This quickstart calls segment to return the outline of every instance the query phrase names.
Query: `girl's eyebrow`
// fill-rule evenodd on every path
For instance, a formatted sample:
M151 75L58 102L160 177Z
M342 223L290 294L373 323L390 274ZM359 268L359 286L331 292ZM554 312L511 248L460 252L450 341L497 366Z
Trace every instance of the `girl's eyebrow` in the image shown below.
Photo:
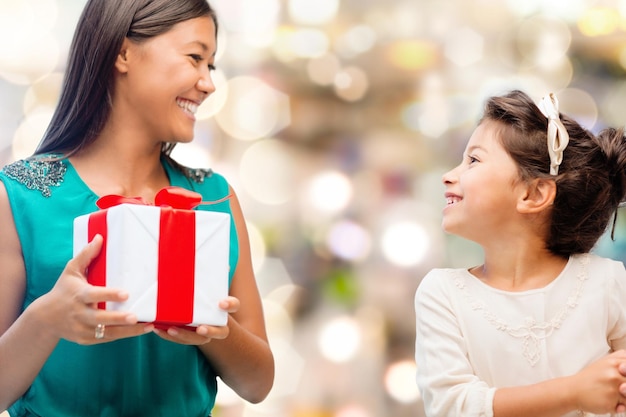
M467 148L467 153L472 152L477 150L481 150L485 152L485 150L482 146L478 145L473 145Z

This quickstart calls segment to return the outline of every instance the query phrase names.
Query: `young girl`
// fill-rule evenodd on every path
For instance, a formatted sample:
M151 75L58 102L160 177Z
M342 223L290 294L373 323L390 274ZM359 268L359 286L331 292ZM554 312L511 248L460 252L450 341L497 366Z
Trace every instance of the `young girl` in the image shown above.
M215 89L211 76L216 50L217 20L207 0L89 0L83 11L73 40L60 101L50 125L34 156L5 166L0 175L0 411L8 407L11 416L167 416L208 417L214 405L218 376L246 400L258 403L269 393L274 378L273 357L268 345L261 304L253 272L246 226L237 198L224 178L208 169L191 169L181 166L169 156L174 144L193 140L196 109ZM97 310L98 301L122 301L129 296L119 289L89 286L84 271L100 250L103 241L99 236L71 261L73 218L95 210L98 197L111 194L137 196L153 203L157 191L171 184L201 193L205 202L232 196L222 203L201 208L231 213L230 268L230 296L219 306L230 313L226 326L198 326L195 331L182 328L156 329L151 325L137 323L136 315L125 312Z
M514 91L506 95L489 99L482 119L469 140L461 164L443 176L447 204L443 211L443 230L477 242L484 250L484 264L468 269L434 269L424 278L415 296L417 381L429 417L476 417L609 415L626 410L626 376L626 331L626 272L622 263L589 254L613 217L626 192L626 138L621 130L606 129L596 137L569 117L559 114L557 98L552 95L545 97L537 107L525 93Z

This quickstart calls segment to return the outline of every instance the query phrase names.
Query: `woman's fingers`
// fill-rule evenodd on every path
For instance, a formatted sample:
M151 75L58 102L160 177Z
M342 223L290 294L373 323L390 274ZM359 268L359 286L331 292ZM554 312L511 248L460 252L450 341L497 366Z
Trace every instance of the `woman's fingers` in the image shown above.
M98 255L102 247L103 240L102 236L98 234L93 238L91 242L84 247L76 256L69 261L66 267L66 270L70 270L81 274L85 274L84 273L91 263Z

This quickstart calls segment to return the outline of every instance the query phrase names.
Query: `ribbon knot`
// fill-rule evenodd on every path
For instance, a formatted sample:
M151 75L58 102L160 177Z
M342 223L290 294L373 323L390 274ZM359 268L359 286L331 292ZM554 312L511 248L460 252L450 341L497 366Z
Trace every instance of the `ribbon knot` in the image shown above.
M171 207L177 209L190 210L201 204L202 200L201 194L179 187L170 186L162 189L155 195L155 206L164 207ZM100 209L105 209L122 204L151 205L140 197L128 197L113 194L106 195L98 199L96 203Z
M551 163L550 166L550 175L558 175L559 167L562 162L563 157L563 153L569 142L569 135L560 118L558 100L554 94L551 93L542 99L538 106L543 115L547 117L548 121L547 140L549 154Z

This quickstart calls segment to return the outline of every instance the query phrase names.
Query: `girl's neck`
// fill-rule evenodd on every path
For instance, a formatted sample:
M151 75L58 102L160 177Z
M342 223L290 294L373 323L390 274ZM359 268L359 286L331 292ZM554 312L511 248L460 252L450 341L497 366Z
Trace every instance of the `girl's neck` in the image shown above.
M545 287L557 278L566 266L568 259L555 255L544 249L540 250L519 251L510 253L499 251L495 254L485 253L485 264L471 269L470 272L486 284L498 289L515 292L531 290Z

